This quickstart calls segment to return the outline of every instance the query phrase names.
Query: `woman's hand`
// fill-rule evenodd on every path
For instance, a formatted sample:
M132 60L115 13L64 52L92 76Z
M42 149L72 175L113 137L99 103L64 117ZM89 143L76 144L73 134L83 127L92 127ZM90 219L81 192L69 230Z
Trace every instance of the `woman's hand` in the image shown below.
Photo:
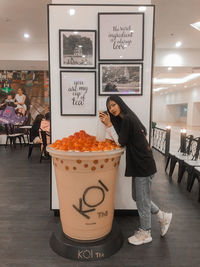
M109 113L105 114L105 113L100 111L99 113L99 117L102 123L107 127L111 127L112 125L110 118L110 117Z

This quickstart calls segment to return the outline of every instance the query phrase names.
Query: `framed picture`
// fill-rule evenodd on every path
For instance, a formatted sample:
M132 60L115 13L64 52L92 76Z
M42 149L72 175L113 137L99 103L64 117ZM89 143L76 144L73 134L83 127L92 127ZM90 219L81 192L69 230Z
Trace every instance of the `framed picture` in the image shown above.
M96 31L94 30L59 30L59 48L60 68L96 68Z
M144 13L98 13L98 41L99 43L98 48L98 52L99 60L121 60L128 61L143 60L144 40Z
M120 95L142 95L143 75L143 64L141 63L118 63L104 64L100 63L99 66L99 95L109 95L113 94Z
M60 96L61 102L61 115L66 116L64 115L73 116L96 116L96 72L94 71L80 72L82 71L60 71L60 82L61 98Z

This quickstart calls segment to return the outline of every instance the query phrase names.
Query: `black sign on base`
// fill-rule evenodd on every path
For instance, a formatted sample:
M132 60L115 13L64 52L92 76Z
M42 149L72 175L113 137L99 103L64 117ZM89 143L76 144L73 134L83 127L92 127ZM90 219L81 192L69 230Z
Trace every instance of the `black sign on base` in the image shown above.
M120 229L117 223L114 220L111 232L104 238L100 240L86 242L80 241L76 241L69 238L63 233L61 224L59 224L56 230L52 234L50 240L50 245L53 250L58 254L63 257L79 261L97 261L109 257L117 252L121 247L123 243L123 237Z

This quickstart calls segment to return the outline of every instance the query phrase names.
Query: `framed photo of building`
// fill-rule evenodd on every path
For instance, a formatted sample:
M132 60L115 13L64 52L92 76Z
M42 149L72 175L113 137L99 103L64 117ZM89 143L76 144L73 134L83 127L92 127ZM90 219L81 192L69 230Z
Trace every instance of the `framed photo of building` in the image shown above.
M63 29L59 30L59 60L60 68L96 68L96 31L94 30L61 30Z
M111 63L107 64L103 63L99 63L99 95L113 95L111 94L120 95L142 95L143 91L143 64L141 63Z
M64 116L96 116L96 71L60 71L60 89L61 95L60 99L61 103L61 115Z
M109 61L113 60L122 61L128 61L143 60L144 40L144 13L98 13L98 41L99 43L98 48L98 52L99 60Z

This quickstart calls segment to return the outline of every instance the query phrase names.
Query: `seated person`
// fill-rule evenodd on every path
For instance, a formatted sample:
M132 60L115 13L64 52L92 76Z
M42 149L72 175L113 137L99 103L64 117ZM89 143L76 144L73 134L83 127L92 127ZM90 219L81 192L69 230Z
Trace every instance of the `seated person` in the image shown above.
M10 106L15 107L14 100L11 93L8 93L7 97L3 103L1 104L0 105L1 109L3 109L7 107L5 106Z
M14 101L15 99L15 104L17 105L16 110L18 109L22 109L19 111L23 113L24 116L27 109L27 107L25 103L26 99L26 95L24 94L22 89L20 88L18 88L18 92L15 96Z
M45 131L46 133L46 139L47 145L50 144L50 112L49 112L45 114L45 119L42 120L40 125L39 134L41 140L42 140L41 131ZM41 151L43 151L43 144L41 144ZM44 154L43 156L45 156Z
M30 131L30 141L34 143L42 143L42 141L40 137L39 136L39 131L41 122L44 117L44 115L40 114L38 114L35 119L33 123L32 127Z

